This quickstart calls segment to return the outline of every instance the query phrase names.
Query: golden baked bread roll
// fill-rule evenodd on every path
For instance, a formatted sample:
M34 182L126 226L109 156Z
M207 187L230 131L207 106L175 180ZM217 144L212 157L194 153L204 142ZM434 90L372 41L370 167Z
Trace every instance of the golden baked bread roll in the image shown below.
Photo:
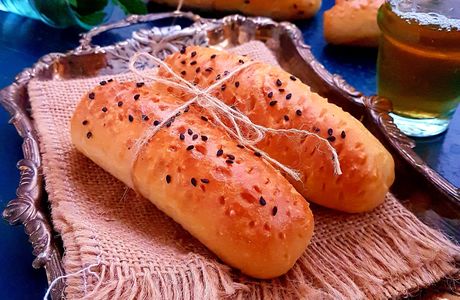
M259 0L215 0L211 1L197 0L184 0L183 5L187 8L195 8L207 10L211 10L235 12L240 12L244 14L270 17L275 19L284 20L304 19L314 16L321 6L321 0L275 0L271 1ZM153 0L153 2L177 7L180 0Z
M295 77L279 68L262 63L256 63L244 69L214 92L215 96L223 100L226 104L234 107L249 117L253 123L272 128L293 128L304 129L314 132L328 140L338 153L343 175L335 176L331 159L332 155L324 143L312 136L304 138L298 136L270 135L256 146L280 162L297 170L303 175L302 181L296 181L288 177L297 190L309 200L324 206L347 212L361 212L370 210L382 203L394 179L394 162L391 155L375 137L357 120L350 115L317 94L310 91L310 88ZM246 62L248 58L209 48L203 48L193 46L182 50L167 57L165 61L176 73L201 87L206 87L223 75ZM165 77L170 76L164 68L160 68L159 74ZM176 95L185 99L190 96L181 94Z
M259 278L272 278L287 272L307 247L313 231L313 218L308 204L283 176L263 159L229 138L221 128L213 124L205 112L201 112L192 105L189 111L175 118L174 122L161 128L140 151L131 174L131 165L136 152L134 144L152 124L156 124L177 107L177 99L169 96L166 88L157 84L148 87L143 84L104 82L84 97L78 105L71 120L71 139L77 149L101 167L151 201L161 210L181 225L225 262L251 276Z
M373 47L378 46L380 31L377 22L377 15L378 9L384 2L384 0L336 0L336 5L324 12L324 32L325 38L328 43L340 45L340 44L351 45L366 46Z

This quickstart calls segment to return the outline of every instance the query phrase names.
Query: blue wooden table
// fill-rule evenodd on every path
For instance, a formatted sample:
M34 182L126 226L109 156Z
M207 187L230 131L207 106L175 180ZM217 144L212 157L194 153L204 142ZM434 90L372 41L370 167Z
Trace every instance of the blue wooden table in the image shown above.
M18 72L31 65L41 56L50 52L63 52L77 46L79 29L55 29L36 21L10 14L0 12L0 89L10 84ZM44 270L35 270L30 266L33 259L30 246L22 227L11 227L4 221L0 221L0 299L38 299L44 296L47 285ZM303 30L305 41L312 46L313 53L330 71L341 75L352 85L364 93L369 95L375 93L375 70L376 50L344 47L332 47L326 45L322 35L322 12L311 20L296 23ZM423 140L417 140L417 146L416 151L436 170L458 187L460 183L460 112L455 117L447 133L434 138ZM21 141L13 126L8 125L9 115L0 107L0 210L14 197L19 178L19 174L15 167L16 163L21 157ZM324 0L322 11L332 5L333 0ZM113 19L117 19L121 15L116 15Z

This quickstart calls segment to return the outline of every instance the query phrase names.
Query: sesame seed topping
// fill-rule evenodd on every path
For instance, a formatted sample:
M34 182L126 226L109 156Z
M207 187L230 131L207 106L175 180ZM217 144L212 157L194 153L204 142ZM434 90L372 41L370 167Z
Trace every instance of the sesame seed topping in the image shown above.
M316 132L320 132L320 128L317 127L313 127L313 130Z
M329 136L332 136L333 134L333 129L331 128L329 128L327 132Z
M120 101L117 103L118 107L120 107L124 104L122 103L124 102Z
M133 122L134 118L132 115L129 115L128 118L129 122Z
M191 51L191 57L195 57L197 53L195 52L197 51L193 51L192 53Z
M289 116L288 115L284 115L284 119L285 121L289 121Z
M239 61L240 64L244 64L244 62L241 58Z
M275 216L277 214L278 210L277 206L274 206L272 210L272 215Z
M335 136L328 136L327 139L328 141L333 142L336 140Z
M199 67L197 68L196 68L195 72L198 73L200 72L201 68Z
M346 135L345 131L342 131L341 133L341 137L343 140L346 136Z
M198 134L195 134L192 136L192 140L196 140L198 138Z
M186 47L185 46L183 47L182 48L180 51L181 54L184 54L186 51Z
M166 175L166 182L169 184L171 181L171 176L170 175Z
M202 141L207 141L208 139L208 137L206 136L201 136Z
M246 148L242 145L240 144L237 144L237 147L242 149Z
M197 180L195 178L191 178L191 184L196 187L197 185Z
M297 116L301 116L302 115L302 111L300 110L296 110L296 114Z
M160 124L161 122L157 120L156 119L153 123L154 126L156 126Z
M229 71L224 71L223 75L226 76L229 74Z
M276 105L277 101L275 100L271 101L270 100L269 105L272 106Z
M281 93L285 92L285 89L281 88L277 90Z
M194 132L190 129L188 129L187 132L189 135L192 135L193 133Z
M192 150L193 148L194 150L194 145L190 145L185 149L188 151Z
M231 160L235 160L235 156L231 154L227 154L227 158Z
M286 100L290 100L292 98L292 94L290 93L286 95Z
M169 127L173 124L171 123L175 120L170 119L172 120L170 120L165 123L166 127Z
M183 60L182 59L181 64L185 65L187 63L185 62L187 61Z
M260 205L265 206L266 204L266 200L261 196L259 199L259 201Z
M133 98L135 98L133 99L137 101L140 97L140 94L135 94Z
M292 81L296 81L298 79L296 77L291 75L290 78Z
M88 133L87 131L87 135L86 135L89 140L92 136L92 132L89 131Z
M212 54L210 58L213 59L216 57L216 54Z
M228 164L232 164L235 162L233 160L227 159L225 162Z
M102 112L107 112L108 111L107 107L103 106L105 107L102 107Z
M113 82L113 79L108 79L107 82Z
M224 151L221 149L219 149L216 154L217 158L218 157L222 156Z
M140 87L144 86L144 82L138 82L137 84L136 82L136 87L140 88Z
M207 184L210 182L209 179L204 178L200 180L202 183Z
M180 140L184 140L185 139L185 135L182 133L181 132L179 136Z
M273 92L270 92L267 94L268 98L272 98L273 96Z
M188 105L184 110L184 112L188 112L190 108Z
M216 80L220 80L221 79L221 75L219 73L216 77Z
M87 125L88 124L88 120L84 120L83 122L82 120L82 125Z
M186 75L186 71L184 70L182 71L181 72L182 75Z
M150 118L146 115L142 115L142 119L145 121L148 121L149 119Z
M276 84L277 86L281 86L282 84L281 80L279 79L277 79Z
M222 84L221 89L223 92L226 88L226 84Z
M255 156L260 157L261 157L261 153L257 151L255 151L254 154Z
M190 65L194 65L198 63L196 61L192 61L190 64Z
M106 85L107 83L104 79L102 82L101 80L99 84L102 86Z
M204 70L207 72L212 72L213 70L213 68L211 67L209 67Z
M95 98L95 94L96 93L92 92L88 94L89 99L93 100Z
M239 81L236 81L235 83L235 87L238 88L240 84Z
M207 122L208 120L208 118L204 116L201 116L201 118L202 120Z

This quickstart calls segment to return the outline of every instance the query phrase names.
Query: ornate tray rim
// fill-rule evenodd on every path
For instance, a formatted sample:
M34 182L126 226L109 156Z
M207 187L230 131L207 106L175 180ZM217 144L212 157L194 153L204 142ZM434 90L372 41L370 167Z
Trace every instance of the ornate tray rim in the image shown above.
M134 24L172 17L184 17L194 21L193 25L201 30L210 30L222 28L227 24L250 24L256 28L274 26L287 35L304 61L312 68L313 72L325 82L332 90L348 100L350 104L360 108L362 116L367 115L374 125L370 129L390 150L397 161L419 177L422 182L429 185L431 189L453 205L460 206L460 191L422 161L413 150L414 142L398 130L389 114L391 110L391 101L377 96L366 97L345 82L339 75L331 74L314 57L309 46L304 43L300 30L293 23L284 22L278 23L270 19L261 17L246 17L239 15L233 15L218 19L205 19L188 11L145 15L132 15L118 22L97 27L82 35L79 47L66 53L50 53L42 57L30 68L25 69L17 75L14 82L9 86L0 91L0 103L12 115L9 123L14 125L19 135L23 138L22 149L24 157L17 164L20 174L20 179L16 194L17 198L10 201L3 212L3 217L12 225L23 225L33 247L33 253L36 257L31 265L35 268L45 267L48 283L65 274L61 261L61 255L54 236L51 220L43 208L43 177L38 138L31 120L27 104L28 100L26 88L29 81L39 73L51 68L54 62L60 58L72 55L82 55L104 51L111 47L119 47L122 42L107 46L92 46L91 41L97 34L116 28L126 27ZM59 280L52 290L51 295L53 299L60 299L65 285L64 280Z

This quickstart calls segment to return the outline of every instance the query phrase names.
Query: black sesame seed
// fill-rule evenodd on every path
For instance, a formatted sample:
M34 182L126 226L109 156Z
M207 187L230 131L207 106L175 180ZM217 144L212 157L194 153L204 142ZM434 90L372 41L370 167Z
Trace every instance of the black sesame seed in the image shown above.
M343 140L346 136L346 135L345 131L342 131L341 133L341 137Z
M149 119L150 118L146 115L142 115L142 119L145 121L148 121Z
M227 159L225 162L228 164L232 164L235 162L233 160Z
M187 132L189 135L192 135L193 133L194 132L190 129L188 129Z
M190 64L190 65L194 65L198 63L196 61L192 61Z
M330 136L326 138L328 139L327 140L331 142L334 142L336 140L335 136Z
M277 86L281 86L282 84L281 80L279 79L277 79L276 84Z
M210 58L213 59L216 57L216 54L212 54Z
M107 112L108 111L107 107L103 107L102 110L103 112Z
M273 96L273 92L270 92L267 94L268 98L272 98Z
M221 87L221 91L224 91L226 88L226 84L223 84Z
M274 206L272 210L272 215L275 216L277 214L278 210L277 206Z
M182 71L181 72L182 75L186 75L186 71L184 70Z
M331 128L329 128L327 132L329 136L332 136L333 134L333 129Z
M218 157L222 156L224 151L221 149L219 149L216 154L217 158Z
M206 136L201 136L202 141L207 141L208 139L208 137Z
M235 160L235 156L231 154L227 154L227 158L231 160Z
M197 185L197 180L195 178L191 178L191 184L196 187Z
M185 138L185 136L182 132L179 136L180 140L184 140Z
M255 151L254 154L255 156L260 157L261 157L261 153L257 151Z
M82 125L87 125L88 123L87 119L86 121L85 119L83 122L82 120Z
M266 204L266 200L261 196L259 199L259 201L260 205L265 206Z
M207 184L210 182L209 179L204 178L200 180L202 183Z
M240 144L237 144L237 147L242 149L246 148L242 145Z
M272 106L276 105L277 101L275 100L271 101L270 100L269 105Z
M292 81L296 81L298 79L296 77L291 75L290 78Z
M161 122L157 120L156 119L153 123L154 126L158 126Z
M195 52L197 51L193 51L192 53L191 51L191 57L195 57L197 53Z
M195 72L198 73L200 72L201 68L199 67L197 68L196 68Z
M190 145L185 149L188 151L192 150L193 148L194 150L194 145Z
M133 122L134 118L132 115L130 115L128 116L129 122Z
M292 94L290 93L286 95L286 99L289 100L292 98Z
M138 82L137 84L136 82L136 87L140 88L140 87L144 86L144 82Z
M86 135L89 140L92 136L92 132L87 132L87 135Z
M238 88L240 84L239 81L236 81L235 83L235 87L237 87Z
M89 93L88 97L90 97L88 98L92 100L95 99L95 94L96 93L93 92Z
M186 47L185 46L183 47L182 48L180 51L181 54L184 54L186 51Z
M221 79L221 75L219 73L216 77L216 80L220 80Z
M315 132L320 132L320 129L316 127L313 128Z
M224 71L223 75L226 76L229 74L229 71Z
M213 68L211 67L209 67L204 70L207 72L212 72L213 70Z
M107 82L113 82L113 79L108 79Z
M195 134L192 136L192 140L196 140L198 138L198 134Z
M185 65L187 63L185 62L187 61L183 60L182 59L181 64Z
M173 120L170 120L165 123L166 127L170 128L169 127L172 125Z
M202 120L207 122L208 120L208 118L204 116L201 116L201 118Z
M285 121L289 121L289 116L288 115L284 115L284 119Z
M285 89L281 88L277 90L281 93L285 92Z
M170 175L166 175L166 182L169 184L171 181L171 176Z
M190 108L188 105L184 110L184 112L188 112Z
M240 64L244 64L244 62L241 58L239 61Z
M104 80L99 83L102 87L103 86L107 84L108 83Z
M140 94L135 94L133 98L135 98L133 99L137 101L140 97Z
M124 102L120 101L117 103L118 107L120 107L124 104L122 103Z
M302 111L300 110L296 110L296 114L297 116L301 116L302 115Z

